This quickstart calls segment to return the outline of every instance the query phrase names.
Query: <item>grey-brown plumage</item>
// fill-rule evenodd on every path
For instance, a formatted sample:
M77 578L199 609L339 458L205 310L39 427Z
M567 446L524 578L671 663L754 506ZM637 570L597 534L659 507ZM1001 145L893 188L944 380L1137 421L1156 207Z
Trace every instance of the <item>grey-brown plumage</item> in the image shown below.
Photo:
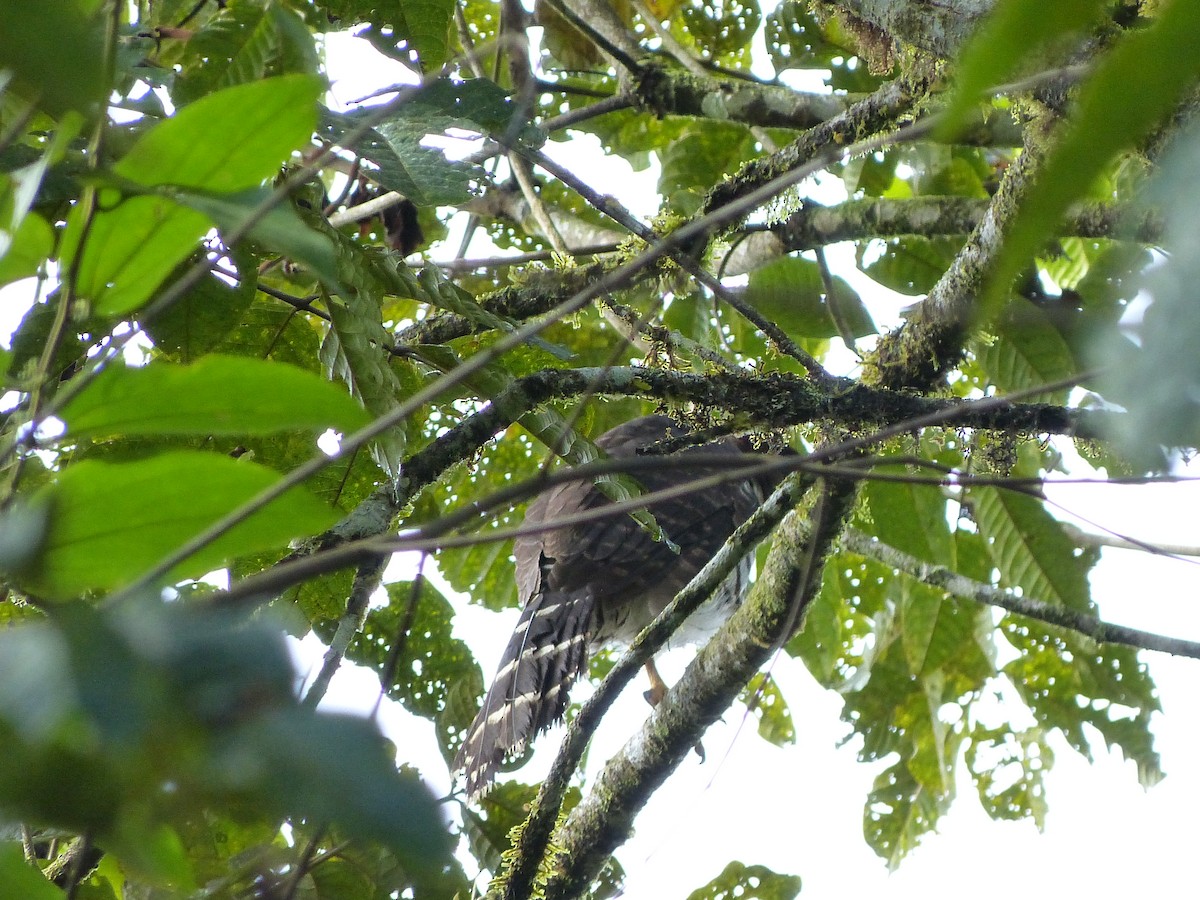
M679 548L678 554L665 542L657 542L628 515L619 515L524 536L515 541L516 577L523 610L492 685L456 759L455 768L464 770L468 794L474 797L488 788L502 759L562 718L567 706L569 689L586 666L589 653L604 644L631 642L713 556L739 524L745 521L763 499L763 485L745 479L653 504L650 509L667 537ZM697 642L711 635L744 598L752 561L748 555L708 602L685 622L672 640L673 644ZM537 497L527 509L526 525L539 525L611 502L588 480L557 485ZM615 427L595 441L610 457L633 457L637 452L682 431L665 416L647 416ZM714 467L670 466L637 472L637 479L651 493L713 473L741 450L731 438L681 452L680 456L713 456Z

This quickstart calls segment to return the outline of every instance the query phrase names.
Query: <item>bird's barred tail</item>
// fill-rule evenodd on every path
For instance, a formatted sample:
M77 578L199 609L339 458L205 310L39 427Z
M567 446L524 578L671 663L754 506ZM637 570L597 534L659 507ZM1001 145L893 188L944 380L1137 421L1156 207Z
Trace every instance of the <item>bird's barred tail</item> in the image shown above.
M455 769L464 771L468 796L475 798L488 790L498 768L508 754L524 749L526 742L561 719L567 707L569 688L587 664L593 605L590 598L563 592L548 592L534 596L526 606L502 658L499 669L455 761Z

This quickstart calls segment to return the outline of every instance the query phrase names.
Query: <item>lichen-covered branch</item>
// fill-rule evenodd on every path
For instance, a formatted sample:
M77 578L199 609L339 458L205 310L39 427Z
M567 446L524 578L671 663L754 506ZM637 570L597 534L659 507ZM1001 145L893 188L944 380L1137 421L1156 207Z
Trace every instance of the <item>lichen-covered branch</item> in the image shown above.
M942 59L952 59L995 5L995 0L818 0L818 8L853 17L847 23L851 31L869 28L888 38L898 40L931 53Z
M926 96L936 79L933 67L916 64L911 72L887 83L872 94L854 104L843 112L808 130L794 141L774 154L750 162L734 177L714 187L706 199L702 211L706 213L721 208L785 172L806 164L830 147L847 147L873 136L897 128L899 118L912 110L916 103Z
M940 237L969 234L981 225L990 205L987 200L960 197L934 196L909 199L873 199L848 202L829 207L808 203L770 231L780 238L780 249L789 252L813 249L842 241L857 241L902 236ZM1136 211L1110 205L1090 203L1071 210L1061 228L1061 234L1078 237L1127 240L1153 244L1161 239L1161 219L1149 210Z
M871 364L875 370L869 375L875 383L890 389L929 388L959 361L975 309L975 301L998 258L1007 231L1025 195L1032 185L1041 153L1035 148L1022 153L1007 169L997 192L980 222L972 231L950 266L924 300L902 327L880 340Z
M699 654L639 731L605 767L589 794L579 803L555 837L557 856L552 860L543 895L550 900L580 896L608 857L630 834L634 817L709 727L730 705L742 688L798 626L816 590L823 561L852 506L854 487L844 482L827 484L809 515L793 510L780 523L765 565L746 601Z
M542 864L567 786L581 759L588 741L616 697L686 618L720 583L747 553L768 534L799 501L809 482L797 476L787 479L735 533L726 544L633 644L617 663L571 723L568 732L517 840L510 863L491 886L488 895L513 900L527 896Z
M902 571L925 584L944 590L948 593L982 604L989 605L1088 636L1100 642L1114 643L1181 656L1200 659L1200 642L1162 635L1104 622L1096 616L1030 597L1023 596L969 579L943 566L933 565L858 532L846 531L841 540L841 548L876 560L891 568Z

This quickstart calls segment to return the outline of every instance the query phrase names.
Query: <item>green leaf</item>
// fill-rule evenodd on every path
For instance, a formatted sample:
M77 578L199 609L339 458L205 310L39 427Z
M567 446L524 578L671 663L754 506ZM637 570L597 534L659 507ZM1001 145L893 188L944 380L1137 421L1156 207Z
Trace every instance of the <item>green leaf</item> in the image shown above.
M401 375L415 376L410 360L400 360L394 366L385 348L391 346L391 337L383 326L378 286L361 281L354 285L361 290L327 301L331 324L319 351L320 358L332 376L345 383L373 417L383 417L396 408L402 398L414 392L406 387ZM399 423L378 436L371 446L376 463L392 478L398 477L407 442L407 429L404 423ZM371 293L362 287L375 288Z
M255 188L275 174L294 150L308 143L317 122L316 102L322 87L320 80L310 75L287 75L228 88L200 99L148 130L113 168L115 174L146 186L168 185L220 193L235 193Z
M750 711L758 720L758 734L765 740L777 746L782 746L795 743L796 736L794 723L786 701L774 680L761 673L753 678L742 691L741 697Z
M962 243L961 239L946 238L930 239L916 237L892 238L884 242L884 251L871 263L865 263L866 248L878 246L878 242L860 246L857 252L859 266L862 271L880 284L905 295L916 296L928 293L944 274Z
M229 751L231 760L246 752L263 765L256 774L262 779L271 807L289 814L299 814L315 821L336 821L351 835L377 841L391 849L412 871L437 874L449 863L450 840L433 797L412 771L397 772L394 760L385 752L385 741L371 722L350 716L326 714L317 716L304 709L287 709L265 715L238 731Z
M1097 18L1098 11L1106 5L1104 0L1063 0L1050 4L1035 0L1008 0L997 5L963 50L959 62L956 83L939 128L942 139L951 139L966 120L986 89L997 86L1018 71L1022 62L1035 57L1045 48L1067 36L1082 30ZM1030 28L1030 22L1037 22L1037 28Z
M35 275L52 252L54 244L54 231L40 215L31 213L24 215L19 226L11 235L0 229L0 286Z
M1164 465L1163 448L1192 447L1200 443L1200 367L1193 349L1200 338L1200 320L1194 300L1194 288L1200 276L1200 256L1193 251L1200 217L1196 211L1200 196L1195 184L1196 165L1200 162L1200 130L1193 127L1178 135L1140 205L1161 210L1165 220L1163 244L1167 254L1146 273L1140 287L1153 298L1141 319L1137 347L1132 347L1125 330L1116 323L1095 338L1086 352L1091 363L1103 369L1100 381L1105 396L1128 409L1113 433L1117 445L1141 470Z
M870 847L886 861L889 869L895 870L906 855L918 846L922 837L934 828L943 810L943 805L940 799L917 782L903 763L897 763L886 770L876 778L865 807L863 827L864 837Z
M104 202L112 192L101 191L101 210L95 214L88 230L82 207L76 206L69 215L63 238L62 264L65 269L73 264L80 241L86 233L86 242L79 265L76 287L80 297L92 301L97 315L118 316L131 312L145 303L173 270L196 249L199 240L211 226L206 217L163 196L137 196L121 200L114 208L104 209Z
M970 746L965 755L965 761L975 780L981 804L991 818L998 820L1032 819L1040 831L1043 827L1048 806L1046 798L1045 779L1054 763L1054 754L1041 728L1017 731L1007 728L987 728L978 725L972 729Z
M972 508L981 534L988 540L993 560L1000 573L1002 585L1021 588L1025 596L1080 611L1092 609L1087 578L1088 562L1078 555L1074 544L1065 534L1060 524L1048 513L1037 499L1020 493L987 487L973 489L970 495Z
M41 873L35 862L27 862L24 858L22 847L18 841L0 843L0 900L63 900L66 896L65 892L53 884Z
M51 519L38 573L29 579L31 590L58 599L91 590L107 590L128 582L215 521L256 496L277 480L277 474L252 462L203 452L177 451L133 463L113 464L87 460L68 467L54 484L36 494L36 501L50 503ZM337 514L299 487L292 490L229 531L178 567L172 576L179 578L203 574L231 557L279 546L294 537L315 533L332 524Z
M394 37L406 42L409 48L416 51L422 70L426 73L436 73L449 58L451 25L455 6L454 0L409 0L404 4L394 7L397 17Z
M792 900L801 892L801 880L799 876L779 874L762 865L748 865L735 861L728 864L722 873L705 886L690 893L687 900L734 900L738 898L758 898L762 900Z
M516 110L506 93L493 82L481 78L461 82L439 79L431 82L416 93L393 114L356 137L365 118L374 118L378 113L370 108L343 114L322 111L320 131L330 141L360 154L378 168L375 176L381 185L404 195L420 207L461 203L470 197L470 181L482 177L482 170L464 163L447 160L441 151L422 145L427 135L444 135L451 127L484 133L507 130Z
M272 190L264 187L233 194L220 195L191 192L180 192L174 195L181 202L207 216L225 234L242 229L247 219L253 215L258 217L245 237L266 249L281 254L306 267L333 291L341 290L338 279L335 247L328 236L310 227L289 203L274 206L264 215L257 215Z
M215 349L244 318L255 299L256 274L252 260L237 259L240 280L232 285L222 278L212 275L204 278L171 305L142 326L160 353L179 362L190 362Z
M1024 390L1063 380L1077 371L1073 354L1060 333L1043 310L1023 298L1014 296L1009 301L1004 313L992 326L996 334L994 341L977 341L976 355L982 368L1000 390L1007 393ZM1064 402L1070 388L1063 387L1053 392L1044 392L1023 397L1023 402Z
M13 69L25 94L56 117L69 110L95 115L108 90L104 68L104 29L81 0L64 0L46 6L17 3L0 3L0 69Z
M183 70L173 84L172 99L179 105L184 105L222 88L260 81L269 76L292 72L309 73L317 71L319 63L312 34L299 16L278 2L253 0L230 0L217 15L190 37L184 49Z
M911 555L932 563L953 567L955 558L953 539L946 517L946 500L939 486L911 482L868 480L865 490L865 496L875 527L874 534L883 542ZM885 466L878 470L884 473L913 475L906 467Z
M910 578L902 577L900 584L899 620L901 625L901 639L910 670L914 674L927 676L937 671L967 649L980 625L979 607L922 584Z
M818 265L814 262L796 257L783 257L760 268L751 273L745 299L767 318L773 321L791 336L815 338L833 337L840 334L837 322L831 310ZM833 289L841 295L837 298L839 315L854 338L875 333L877 329L857 294L842 278L834 277Z
M705 57L714 58L731 57L747 49L761 21L761 13L757 0L712 0L703 4L683 4L678 15L687 32Z
M707 121L703 125L694 127L677 139L667 144L662 153L662 166L658 183L658 191L667 201L667 207L683 216L693 215L700 209L709 190L728 173L737 171L741 164L753 155L754 140L746 126Z
M336 428L347 431L363 426L370 419L348 393L313 374L281 363L211 354L188 367L156 361L137 369L111 365L63 408L61 415L72 439L120 435L197 434L204 435L267 434L284 430Z
M1167 115L1200 76L1200 58L1196 37L1200 32L1200 3L1174 2L1163 5L1149 27L1123 35L1112 51L1102 56L1080 89L1076 107L1060 138L1043 163L1018 210L980 303L975 304L976 318L986 322L993 318L1002 306L1014 277L1033 257L1060 222L1070 203L1086 194L1113 156L1142 138Z

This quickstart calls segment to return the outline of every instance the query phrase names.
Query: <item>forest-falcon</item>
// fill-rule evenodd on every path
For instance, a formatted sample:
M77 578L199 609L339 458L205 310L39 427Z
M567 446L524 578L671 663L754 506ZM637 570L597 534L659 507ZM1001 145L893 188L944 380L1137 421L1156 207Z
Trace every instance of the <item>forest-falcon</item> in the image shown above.
M489 787L502 760L563 717L572 683L584 671L590 653L607 644L631 642L718 551L735 529L753 513L778 476L728 482L652 503L649 508L668 541L657 541L629 515L620 514L541 531L540 526L612 503L589 479L560 483L539 495L527 508L525 533L515 541L516 579L523 610L493 682L455 760L455 770L464 770L468 795L477 796ZM672 463L637 472L636 478L649 493L671 488L736 465L743 448L738 439L730 437L664 457ZM700 642L710 636L742 601L747 591L752 562L749 553L714 593L676 632L669 645ZM688 434L664 415L652 415L616 426L595 441L612 458L628 458L669 438ZM653 696L660 697L665 687L650 664Z

